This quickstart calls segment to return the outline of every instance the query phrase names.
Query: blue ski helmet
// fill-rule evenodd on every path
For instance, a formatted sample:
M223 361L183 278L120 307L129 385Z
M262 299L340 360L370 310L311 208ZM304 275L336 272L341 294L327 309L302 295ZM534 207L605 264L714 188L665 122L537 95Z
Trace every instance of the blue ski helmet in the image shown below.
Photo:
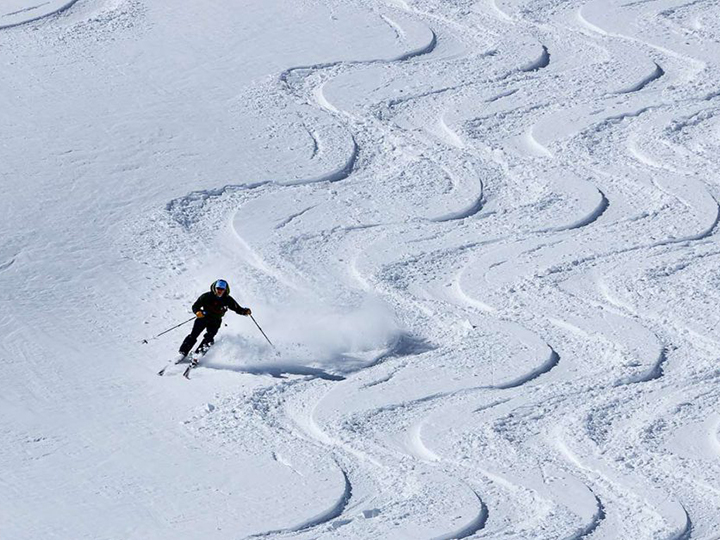
M230 295L230 289L229 285L226 280L219 279L214 282L211 286L211 290L212 292L221 296L224 294Z

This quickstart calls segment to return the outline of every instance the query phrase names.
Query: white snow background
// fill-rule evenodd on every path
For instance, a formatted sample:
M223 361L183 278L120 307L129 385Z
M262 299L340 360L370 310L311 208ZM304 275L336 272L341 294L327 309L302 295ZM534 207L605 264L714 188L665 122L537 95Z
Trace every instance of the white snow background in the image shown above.
M713 0L212 0L193 2L146 0L0 0L0 536L1 540L240 539L720 539L720 236L720 2ZM215 346L187 381L177 365L161 378L155 373L172 359L189 325L143 344L144 340L190 317L190 305L217 278L227 279L239 304L249 307L278 350L272 350L250 319L228 313Z

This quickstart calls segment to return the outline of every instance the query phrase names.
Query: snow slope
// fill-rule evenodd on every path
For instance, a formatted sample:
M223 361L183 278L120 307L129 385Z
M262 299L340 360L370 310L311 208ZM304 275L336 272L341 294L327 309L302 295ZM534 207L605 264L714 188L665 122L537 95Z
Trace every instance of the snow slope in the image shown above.
M226 539L249 538L342 539L563 538L720 539L720 423L718 382L720 163L720 3L713 1L340 0L169 2L149 0L6 0L0 7L0 367L0 537L4 539ZM154 374L173 357L187 326L143 345L142 341L190 317L189 306L216 278L225 278L277 346L272 350L249 319L229 314L216 345L187 382L174 366L164 378Z

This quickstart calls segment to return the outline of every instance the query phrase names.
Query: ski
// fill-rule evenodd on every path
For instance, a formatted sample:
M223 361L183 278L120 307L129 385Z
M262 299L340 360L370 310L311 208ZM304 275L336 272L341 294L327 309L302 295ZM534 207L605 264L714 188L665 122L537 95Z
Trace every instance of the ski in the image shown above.
M192 369L196 368L199 364L199 359L205 354L206 350L197 350L191 356L190 365L186 369L183 374L186 379L190 380L189 374Z
M158 373L159 376L163 376L169 366L176 365L180 363L187 358L187 355L179 355L175 358L174 358L163 367Z
M197 358L193 358L193 359L190 364L186 369L183 374L183 377L189 380L191 380L189 376L190 372L193 368L197 367L198 363Z

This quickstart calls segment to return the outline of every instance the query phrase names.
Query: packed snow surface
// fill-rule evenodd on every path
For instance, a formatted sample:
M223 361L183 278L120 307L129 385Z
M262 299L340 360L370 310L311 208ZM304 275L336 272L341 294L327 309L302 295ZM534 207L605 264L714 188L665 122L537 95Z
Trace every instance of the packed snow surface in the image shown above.
M191 2L148 0L2 0L0 8L0 534L2 540L237 539L720 539L720 206L720 2L713 0L222 0ZM229 312L214 347L185 381L181 364L155 374L172 360L190 325L150 338L192 316L189 306L216 278L228 279L233 297L252 312L277 349L271 347L250 319Z

